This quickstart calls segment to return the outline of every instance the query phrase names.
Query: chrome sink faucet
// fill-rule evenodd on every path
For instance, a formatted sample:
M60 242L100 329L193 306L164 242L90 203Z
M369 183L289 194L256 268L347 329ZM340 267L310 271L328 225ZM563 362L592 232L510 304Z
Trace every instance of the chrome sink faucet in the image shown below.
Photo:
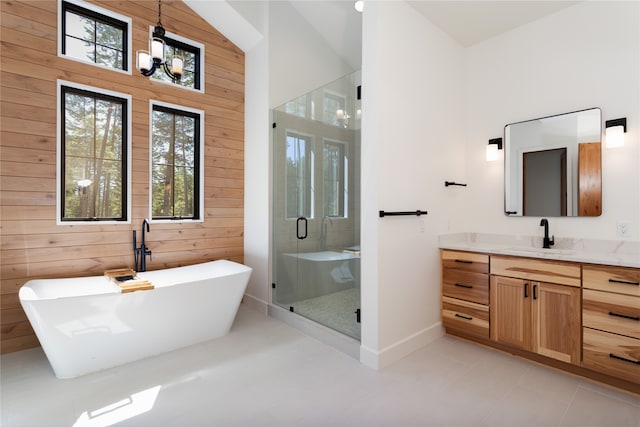
M152 254L151 250L147 249L145 241L145 229L146 227L146 232L150 232L150 225L149 220L145 218L142 223L142 242L140 247L137 246L136 230L133 230L133 238L134 260L134 268L136 272L142 272L146 271L146 257L149 256L151 260Z
M540 226L544 226L543 248L548 249L555 244L553 235L550 239L549 236L549 224L547 219L543 218L540 222Z

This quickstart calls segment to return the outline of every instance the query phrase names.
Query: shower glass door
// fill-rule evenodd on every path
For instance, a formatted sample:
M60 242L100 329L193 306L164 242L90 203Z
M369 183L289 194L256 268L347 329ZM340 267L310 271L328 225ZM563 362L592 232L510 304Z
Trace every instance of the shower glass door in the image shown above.
M355 72L325 86L296 98L274 109L273 150L273 283L272 303L360 340L359 310L360 306L360 109L360 72Z

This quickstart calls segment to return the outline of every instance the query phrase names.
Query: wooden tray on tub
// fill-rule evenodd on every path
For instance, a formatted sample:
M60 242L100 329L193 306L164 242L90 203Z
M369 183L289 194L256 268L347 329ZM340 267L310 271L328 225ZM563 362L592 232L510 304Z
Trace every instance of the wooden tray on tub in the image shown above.
M119 287L122 293L126 293L141 290L150 290L154 289L154 285L147 280L139 278L134 270L130 269L115 269L105 271L104 275L110 279L113 283Z

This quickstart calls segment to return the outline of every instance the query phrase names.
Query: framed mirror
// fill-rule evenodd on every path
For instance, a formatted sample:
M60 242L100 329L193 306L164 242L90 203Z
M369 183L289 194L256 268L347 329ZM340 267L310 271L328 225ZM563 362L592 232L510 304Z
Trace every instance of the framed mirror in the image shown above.
M601 126L601 111L598 107L574 112L514 123L506 125L504 130L505 152L505 214L509 216L528 216L549 217L572 216L600 216L602 211Z

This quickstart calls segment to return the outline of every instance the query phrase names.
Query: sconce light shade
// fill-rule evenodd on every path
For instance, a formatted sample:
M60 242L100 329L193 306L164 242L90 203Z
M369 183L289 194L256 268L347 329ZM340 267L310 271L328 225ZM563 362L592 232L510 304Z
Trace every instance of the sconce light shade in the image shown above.
M605 122L605 144L607 148L613 148L620 147L624 146L624 133L626 133L626 118L622 118L620 119L610 120Z
M486 161L494 161L498 160L498 150L502 150L502 138L496 138L494 139L490 139L486 147L486 151L485 155Z

